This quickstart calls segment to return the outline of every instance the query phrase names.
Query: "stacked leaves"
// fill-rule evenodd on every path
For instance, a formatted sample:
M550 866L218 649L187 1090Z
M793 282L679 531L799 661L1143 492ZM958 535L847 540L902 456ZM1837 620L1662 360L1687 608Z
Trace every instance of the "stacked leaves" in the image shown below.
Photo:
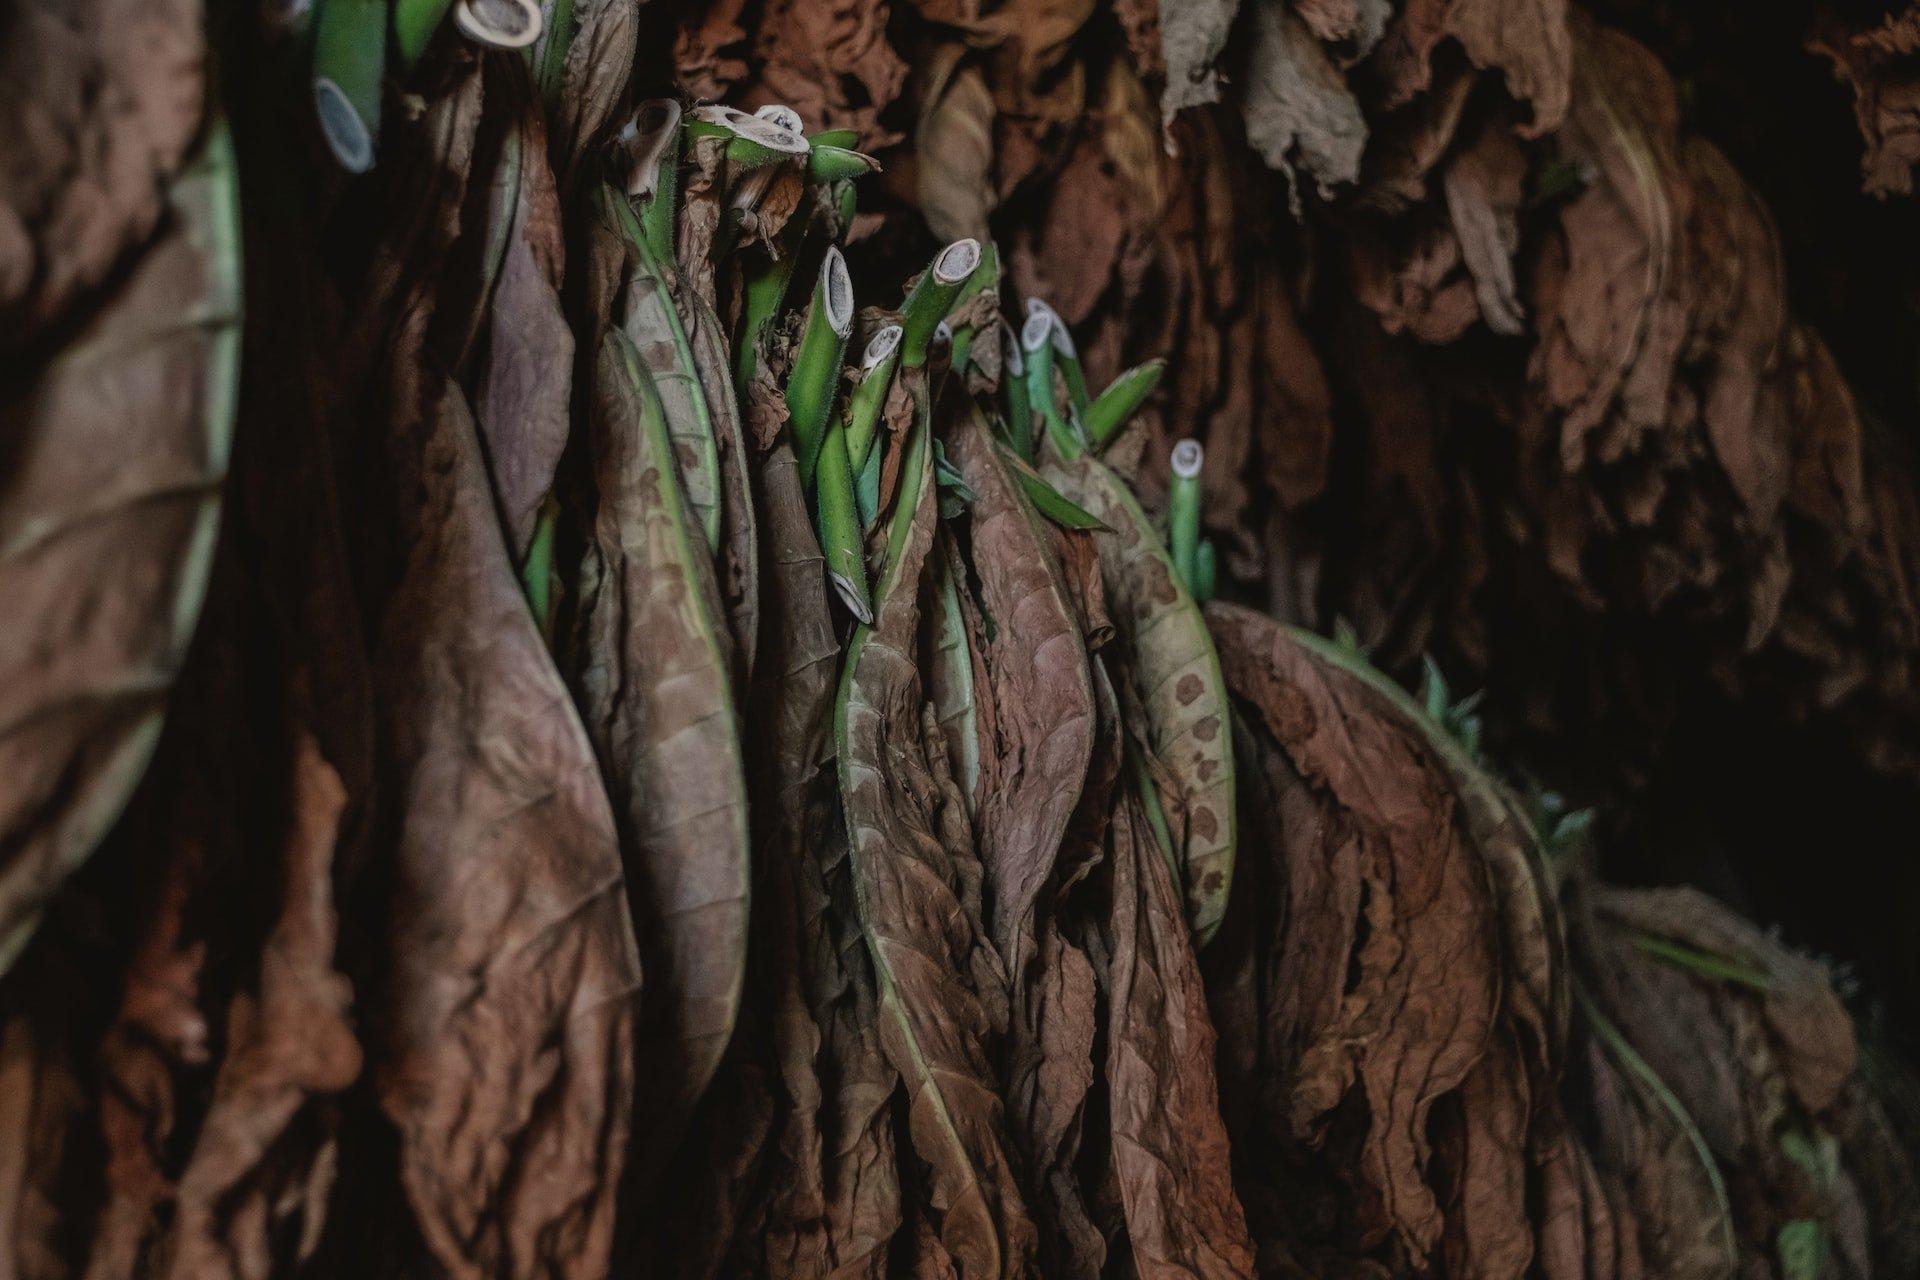
M354 110L381 122L369 180L277 162L313 107L282 84L293 42L232 73L249 276L249 362L236 369L236 174L217 124L159 166L167 213L115 216L119 253L40 281L5 303L34 318L32 376L8 387L0 575L32 608L4 625L0 748L20 765L0 813L0 1274L140 1275L1319 1275L1903 1274L1914 1256L1899 1221L1913 1183L1824 972L1716 910L1576 883L1568 917L1526 812L1464 746L1357 653L1211 596L1197 449L1160 460L1132 419L1162 375L1141 365L1092 392L1080 348L1053 306L1010 289L977 182L942 193L957 239L913 282L854 279L845 267L865 173L855 92L800 114L626 100L640 17L604 2L542 14L533 60L474 51L407 6L405 110L383 111L385 43L364 54ZM1363 4L1348 18L1259 6L1243 114L1253 144L1321 185L1350 181L1355 114L1298 111L1289 66L1331 95L1339 76L1308 37L1386 50L1417 80L1432 52ZM1073 15L1023 27L1007 14L961 24L987 59L944 55L924 134L961 138L1007 76L1036 119L1085 105L1066 65ZM1228 7L1195 5L1163 36L1183 94L1218 95ZM1552 61L1507 67L1540 130L1559 117ZM855 22L859 85L900 89L868 7ZM1029 276L1081 230L1064 216L1004 251ZM1113 140L1146 96L1116 63L1103 89ZM213 498L237 395L241 430L215 564ZM1489 57L1490 20L1460 4L1444 24L1476 62ZM1209 378L1178 369L1156 412L1184 424ZM1292 311L1271 297L1234 323L1285 336ZM154 439L105 447L127 404ZM173 14L171 32L198 48L198 15ZM166 692L173 714L142 780Z

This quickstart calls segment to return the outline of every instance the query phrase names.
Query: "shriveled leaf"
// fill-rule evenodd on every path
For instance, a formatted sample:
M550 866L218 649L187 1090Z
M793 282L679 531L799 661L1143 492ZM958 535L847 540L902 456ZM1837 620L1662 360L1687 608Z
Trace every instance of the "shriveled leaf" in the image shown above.
M1249 141L1269 166L1292 177L1297 167L1325 193L1359 177L1360 161L1368 133L1358 102L1320 44L1290 6L1271 0L1259 0L1255 9L1242 109Z
M401 1178L425 1247L451 1275L598 1275L606 1268L631 1117L634 1005L641 974L625 905L616 832L589 743L531 619L507 559L470 414L450 383L431 395L402 390L394 446L404 567L378 623L375 666L385 780L398 819L390 919L382 934L381 1036L374 1056L381 1104L397 1130ZM540 1152L540 1179L520 1178L514 1152Z
M1226 691L1218 659L1199 608L1185 591L1155 530L1124 482L1099 461L1085 457L1068 462L1050 460L1041 472L1055 488L1099 519L1109 531L1094 533L1108 602L1128 654L1124 665L1145 711L1148 744L1169 782L1161 797L1185 883L1186 915L1197 939L1203 946L1220 924L1229 894L1235 855L1234 770Z
M34 376L17 383L0 406L0 435L8 441L0 467L0 634L0 934L0 973L24 946L46 901L112 826L154 750L169 686L180 668L206 590L230 445L239 371L241 290L236 179L228 133L216 124L194 163L179 174L168 193L166 228L133 264L117 291Z
M610 186L603 192L629 245L625 298L618 325L634 347L655 388L663 408L686 503L691 507L709 550L719 546L723 516L723 495L716 432L699 367L671 291L667 265L656 262L639 243L638 227L619 192Z
M700 525L678 482L666 408L639 356L620 331L604 340L596 368L591 451L598 500L587 553L597 587L581 603L571 663L584 720L609 782L648 984L638 1029L637 1157L644 1181L659 1176L695 1105L719 1065L738 1012L746 966L749 849L742 755L730 677L729 646Z
M1007 1148L1002 1108L984 1046L995 1019L981 1000L1005 989L1005 973L978 920L978 876L959 796L945 773L944 744L924 716L918 658L919 596L933 542L936 502L929 424L922 417L909 439L873 627L857 629L850 644L836 710L839 771L860 917L879 982L882 1042L910 1092L913 1147L929 1168L929 1196L941 1248L967 1276L1016 1276L1029 1269L1036 1241Z

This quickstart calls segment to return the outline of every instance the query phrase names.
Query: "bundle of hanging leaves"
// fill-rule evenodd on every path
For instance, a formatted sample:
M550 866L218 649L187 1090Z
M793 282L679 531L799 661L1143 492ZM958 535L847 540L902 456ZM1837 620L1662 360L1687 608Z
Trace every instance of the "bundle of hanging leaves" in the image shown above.
M855 278L841 249L863 232L864 138L772 108L629 99L640 17L629 7L323 2L315 11L227 14L220 85L169 96L206 52L191 5L152 12L132 47L104 2L69 29L36 9L17 48L70 68L81 31L108 104L61 99L10 190L0 501L0 811L0 1276L882 1276L1907 1276L1920 1266L1901 1072L1862 1053L1829 972L1699 897L1607 889L1582 868L1579 817L1522 801L1479 761L1477 718L1434 677L1419 706L1358 649L1212 597L1224 576L1202 527L1204 451L1135 420L1163 376L1156 361L1092 383L1060 315L1012 288L991 240L957 238L908 281Z

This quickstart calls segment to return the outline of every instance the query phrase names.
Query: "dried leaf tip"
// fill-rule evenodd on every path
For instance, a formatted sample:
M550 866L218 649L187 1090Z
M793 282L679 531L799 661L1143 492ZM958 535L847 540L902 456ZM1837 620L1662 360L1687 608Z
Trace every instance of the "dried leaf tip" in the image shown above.
M1181 440L1173 446L1170 456L1170 467L1174 476L1183 479L1191 479L1199 476L1204 460L1204 450L1199 441L1190 437Z
M843 255L837 246L829 246L821 270L821 296L825 305L825 317L834 332L843 340L850 336L854 317L854 296L850 277Z
M889 324L875 333L865 348L861 361L862 372L869 372L898 350L904 331L899 324Z
M538 40L544 28L544 19L539 5L530 0L458 0L454 12L455 26L470 40L487 47L508 50L527 48Z

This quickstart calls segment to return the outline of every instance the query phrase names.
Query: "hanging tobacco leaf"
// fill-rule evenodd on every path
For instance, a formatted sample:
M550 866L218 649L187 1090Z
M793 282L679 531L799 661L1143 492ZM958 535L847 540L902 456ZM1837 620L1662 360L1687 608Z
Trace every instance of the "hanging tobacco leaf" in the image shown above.
M659 1176L723 1054L739 1009L746 962L749 853L743 766L731 686L729 646L701 526L680 485L667 410L641 358L622 331L606 336L596 363L591 448L597 503L590 539L571 660L580 706L613 796L648 988L638 1029L637 1157L643 1181Z
M1085 457L1069 461L1049 460L1042 473L1064 495L1099 519L1108 531L1094 533L1106 594L1128 654L1125 665L1145 711L1147 741L1168 782L1161 797L1176 847L1170 851L1182 870L1187 915L1197 941L1203 946L1219 926L1228 899L1235 858L1234 768L1225 689L1213 644L1199 610L1180 582L1154 528L1125 484L1099 461Z
M997 1018L983 1002L1005 990L1004 967L983 932L971 841L957 791L945 771L944 742L923 716L918 656L920 593L934 539L936 502L929 423L922 417L908 441L872 628L858 628L849 644L836 712L837 760L861 921L879 984L882 1043L909 1090L913 1148L930 1169L928 1193L941 1251L969 1276L1016 1276L1029 1269L1036 1242L1007 1148L1002 1106L984 1048Z
M0 627L0 897L0 973L20 954L49 898L106 834L144 770L160 731L167 693L185 655L207 584L231 439L239 373L241 292L237 178L228 131L217 122L209 128L196 160L173 177L158 237L136 258L123 281L51 360L7 388L0 403L0 432L10 442L0 466L0 591L10 603Z

